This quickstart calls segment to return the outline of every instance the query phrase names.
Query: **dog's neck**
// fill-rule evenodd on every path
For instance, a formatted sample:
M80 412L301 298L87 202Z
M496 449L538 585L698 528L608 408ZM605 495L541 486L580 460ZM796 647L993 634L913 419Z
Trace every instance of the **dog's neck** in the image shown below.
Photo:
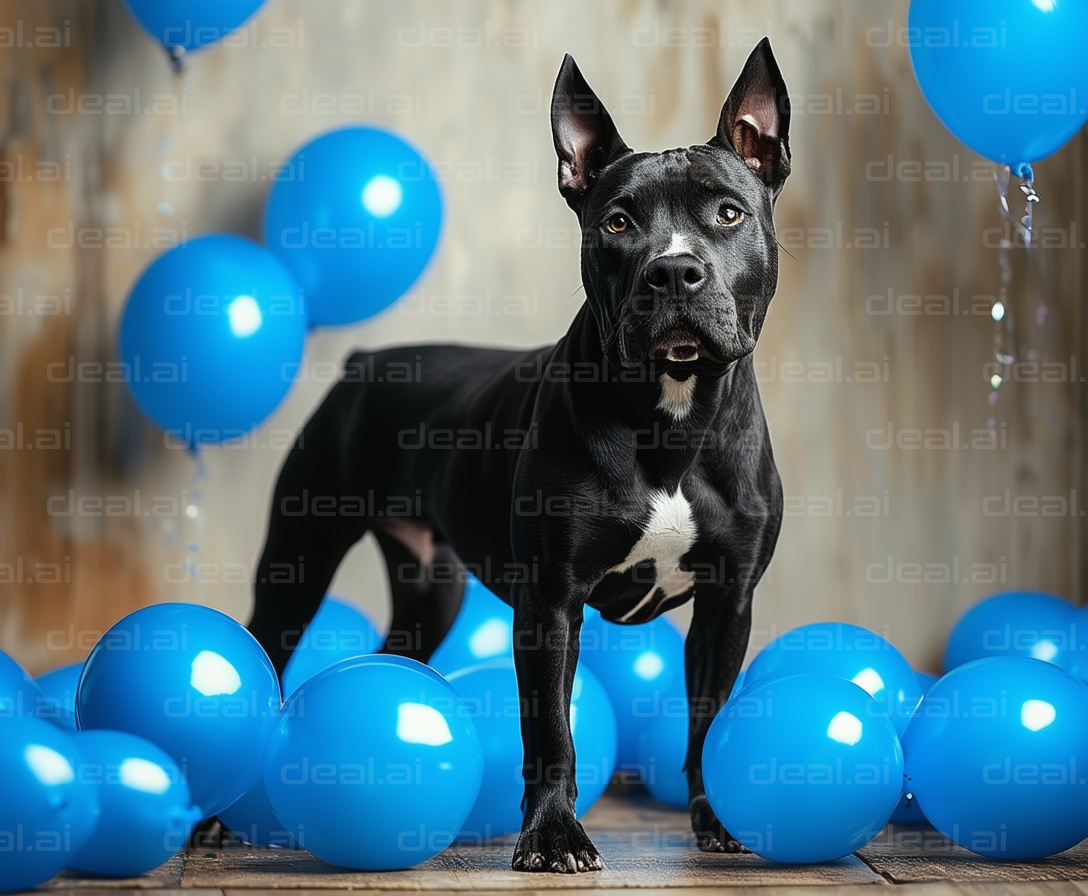
M567 382L571 402L583 426L587 420L614 439L624 439L635 446L639 462L653 468L660 476L670 479L687 469L708 440L727 438L731 431L742 431L760 410L754 389L741 388L740 382L754 376L750 355L715 370L712 375L694 373L685 380L662 381L670 375L652 361L626 368L618 365L604 353L599 326L587 302L582 306L564 339L557 345L552 361Z

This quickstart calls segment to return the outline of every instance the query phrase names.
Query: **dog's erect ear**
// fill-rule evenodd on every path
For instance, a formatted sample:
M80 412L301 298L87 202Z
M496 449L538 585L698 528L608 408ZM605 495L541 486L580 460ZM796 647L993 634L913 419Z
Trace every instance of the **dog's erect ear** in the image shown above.
M790 171L789 129L790 119L790 103L785 84L766 36L752 52L723 106L715 135L709 142L733 149L753 172L777 195Z
M551 120L554 144L558 157L558 176L559 190L574 211L579 213L586 194L599 173L606 165L630 151L620 136L609 113L585 80L572 57L568 53L564 59L555 84L551 107Z

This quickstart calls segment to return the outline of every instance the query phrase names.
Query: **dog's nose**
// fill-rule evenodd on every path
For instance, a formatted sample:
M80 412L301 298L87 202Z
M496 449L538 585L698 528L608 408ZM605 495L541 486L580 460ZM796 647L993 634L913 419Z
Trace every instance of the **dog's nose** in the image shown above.
M665 255L653 260L646 268L644 274L645 281L653 290L667 292L677 296L696 292L706 277L707 273L705 265L693 255L687 254Z

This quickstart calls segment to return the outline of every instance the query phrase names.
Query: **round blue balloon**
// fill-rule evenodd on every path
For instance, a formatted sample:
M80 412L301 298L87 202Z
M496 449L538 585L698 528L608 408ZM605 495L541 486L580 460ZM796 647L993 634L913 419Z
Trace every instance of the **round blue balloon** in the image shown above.
M0 650L0 718L21 718L52 714L38 685L30 675L9 655Z
M484 762L479 738L454 689L432 670L411 660L372 655L344 660L303 683L286 701L264 756L264 784L276 817L290 830L305 831L304 847L331 864L365 870L390 870L411 867L439 853L453 841L478 796Z
M374 652L381 647L383 638L369 618L349 603L327 593L315 615L303 633L288 662L283 677L283 692L289 695L310 677L344 659Z
M373 127L353 126L325 133L297 150L270 191L265 217L265 241L270 249L286 264L305 291L311 325L337 325L358 322L383 310L406 292L423 272L436 247L442 223L442 200L432 168L418 150L393 133Z
M521 732L521 705L513 662L503 658L460 670L450 676L449 682L457 691L479 735L484 755L484 772L479 794L471 812L462 825L457 840L465 842L481 842L520 831L523 817L521 803L524 791L523 763L524 753ZM616 760L616 724L608 696L601 684L589 670L578 665L573 686L570 719L576 758L576 781L578 789L575 811L580 818L602 795L611 779Z
M688 783L684 768L687 758L689 727L689 705L685 691L676 690L661 699L660 713L649 721L638 736L638 769L640 777L654 798L661 802L678 808L687 809L689 805ZM745 673L740 671L729 696L731 700L743 689Z
M99 816L98 789L92 784L81 783L77 773L83 761L71 735L52 723L30 717L0 716L0 769L4 770L0 804L0 892L13 892L28 889L51 878L71 861L94 831Z
M217 42L249 19L265 0L125 0L126 4L143 27L167 49L194 50Z
M203 817L200 808L191 804L189 789L180 770L173 760L160 749L146 740L123 732L102 730L79 732L74 736L83 762L77 771L80 783L98 786L100 817L95 831L68 865L73 868L99 875L119 877L137 876L160 865L185 846L192 828Z
M126 616L103 634L87 658L75 702L78 729L110 729L140 736L164 750L184 771L193 800L208 818L229 806L253 785L260 771L259 757L276 721L281 700L277 676L264 650L242 625L220 611L194 604L166 603L145 607Z
M1083 49L1088 31L1088 5L1080 0L993 0L966 2L943 0L911 0L907 35L915 73L924 95L939 118L967 146L993 161L1009 165L1032 162L1053 154L1075 135L1088 117L1088 66Z
M83 667L83 662L78 662L55 669L41 675L35 680L43 695L44 703L38 710L38 716L49 720L70 731L76 730L75 715L75 697L79 680Z
M784 633L773 640L754 658L746 673L746 686L800 673L826 673L850 680L868 692L885 710L900 736L904 731L921 697L921 689L916 676L906 659L884 638L864 628L840 622L822 622L799 627Z
M266 419L279 405L297 376L306 334L306 316L301 295L289 272L269 251L243 238L227 234L199 237L160 256L144 271L128 298L120 324L120 352L127 381L139 407L176 441L191 445L212 444L239 437Z
M300 848L305 839L305 830L288 830L276 816L266 791L262 773L254 785L239 799L229 807L218 814L219 820L241 839L253 845L295 849Z
M618 729L617 769L628 773L639 771L638 737L644 727L661 712L662 702L678 693L684 693L684 638L664 616L640 625L620 625L605 621L597 611L587 608L581 632L579 660L600 679L612 701Z
M445 676L491 659L507 658L513 660L513 610L473 576L468 576L462 604L451 628L427 663Z
M746 686L735 698L727 702L712 723L703 750L703 771L708 801L725 828L744 845L762 857L788 863L825 862L845 856L865 845L885 826L899 798L903 782L903 755L892 722L872 696L850 681L827 674L802 674Z
M906 735L903 747L908 757L909 785L929 821L948 838L979 854L1000 859L1036 859L1068 849L1088 836L1088 686L1051 663L1015 657L1001 657L969 662L949 672L926 694Z
M1071 603L1058 597L1033 591L1013 591L995 595L977 603L964 613L954 625L945 651L944 666L946 672L970 661L996 656L1021 656L1054 663L1064 667L1071 664L1075 657L1071 647L1077 610Z

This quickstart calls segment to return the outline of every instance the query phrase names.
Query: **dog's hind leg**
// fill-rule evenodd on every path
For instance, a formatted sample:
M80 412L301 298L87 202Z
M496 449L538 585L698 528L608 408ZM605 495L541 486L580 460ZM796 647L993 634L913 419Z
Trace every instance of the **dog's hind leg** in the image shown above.
M373 530L385 558L392 595L393 612L391 625L382 652L395 654L426 662L449 630L460 607L464 591L464 576L460 563L448 544L434 542L431 527L407 521L390 520Z
M291 654L307 624L313 618L345 553L365 534L370 521L366 517L342 515L338 510L341 501L352 489L347 485L339 422L352 397L345 383L340 384L308 423L287 458L278 479L272 503L267 538L256 576L254 613L248 628L268 653L278 674L282 675Z

